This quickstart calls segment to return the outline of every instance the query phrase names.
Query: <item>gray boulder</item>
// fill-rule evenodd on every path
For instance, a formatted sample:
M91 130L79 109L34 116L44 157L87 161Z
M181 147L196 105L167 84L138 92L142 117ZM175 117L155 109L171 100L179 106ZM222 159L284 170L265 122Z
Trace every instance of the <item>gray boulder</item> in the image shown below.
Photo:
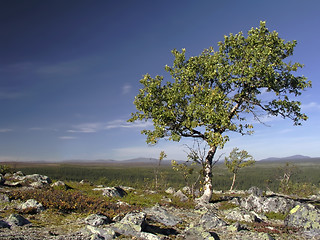
M249 187L248 193L254 195L252 196L262 197L263 195L263 191L259 188L255 186L254 186L250 188Z
M0 176L0 185L3 185L5 181L5 179L3 175L1 173Z
M42 204L33 199L30 199L28 200L24 203L23 203L17 207L19 208L17 209L24 210L33 210L38 213L39 213L44 210L44 208Z
M0 203L5 203L10 202L9 197L5 194L0 193Z
M192 225L186 229L183 233L182 235L182 239L195 240L218 240L220 239L217 234L213 232L209 232L201 226L196 226Z
M225 221L221 220L218 216L218 215L212 212L208 212L204 214L203 214L200 220L200 225L206 230L211 230L220 227L225 226L227 225Z
M263 218L263 217L260 216L252 211L251 212L243 209L237 208L233 208L235 209L225 210L224 212L225 218L236 221L252 223L255 222L262 222Z
M182 201L183 202L188 201L188 197L180 190L179 190L172 196L179 198L181 202Z
M320 210L315 208L313 205L309 204L307 205L298 205L292 209L291 210L285 220L286 225L293 227L300 227L306 230L314 230L318 232L320 237Z
M170 187L164 191L168 194L174 194L175 193L175 189L171 187Z
M87 224L91 226L98 227L96 226L100 226L102 225L111 223L111 222L110 218L104 215L100 214L93 214L89 216L83 221Z
M127 194L122 188L118 187L102 187L100 188L95 188L92 190L97 191L102 191L102 195L104 196L113 197L122 197L126 195Z
M252 195L248 197L240 199L240 206L245 209L250 211L261 212L267 212L284 213L288 212L291 209L298 203L294 201L293 200L282 197L274 196L276 197L260 197Z
M0 228L10 228L10 226L6 221L0 220Z
M159 206L154 206L154 207L146 209L145 208L145 212L151 220L161 223L166 226L174 226L181 222L182 221L181 218L174 215L170 213L165 209Z
M113 229L109 228L104 229L95 227L88 225L90 226L86 226L82 231L85 233L90 235L90 239L102 239L106 240L115 239L116 237L116 233Z
M6 222L12 226L13 225L19 226L23 226L31 223L31 222L20 215L18 214L11 214L6 220Z

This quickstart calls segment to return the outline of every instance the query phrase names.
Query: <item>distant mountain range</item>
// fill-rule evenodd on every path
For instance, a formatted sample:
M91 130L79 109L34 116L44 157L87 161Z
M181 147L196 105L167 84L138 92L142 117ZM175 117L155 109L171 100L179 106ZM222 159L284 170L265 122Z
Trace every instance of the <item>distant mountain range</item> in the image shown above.
M300 155L294 155L292 156L279 158L277 157L272 157L260 160L259 162L263 162L270 161L268 162L275 161L300 161L313 160L318 158L312 158L308 156Z

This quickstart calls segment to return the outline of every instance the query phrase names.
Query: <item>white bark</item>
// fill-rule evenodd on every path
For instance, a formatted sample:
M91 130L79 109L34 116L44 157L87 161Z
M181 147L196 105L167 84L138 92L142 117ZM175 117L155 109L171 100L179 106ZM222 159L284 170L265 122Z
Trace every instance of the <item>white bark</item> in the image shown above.
M213 158L215 154L216 150L216 147L214 146L209 149L205 162L204 175L204 180L203 191L204 189L203 195L199 198L196 200L203 203L209 203L209 202L211 199L213 190L212 187L212 168Z

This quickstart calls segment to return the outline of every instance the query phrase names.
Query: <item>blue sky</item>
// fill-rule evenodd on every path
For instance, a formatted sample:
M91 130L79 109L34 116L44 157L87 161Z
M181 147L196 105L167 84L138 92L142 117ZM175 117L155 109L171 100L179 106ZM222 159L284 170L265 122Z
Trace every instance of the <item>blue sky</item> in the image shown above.
M158 145L151 147L145 143L145 137L139 132L149 124L142 123L130 124L125 122L135 110L133 100L140 87L139 81L145 73L164 75L164 66L172 64L173 57L170 51L175 48L179 50L186 48L188 56L199 55L202 50L211 46L217 48L217 42L223 40L223 36L241 31L245 33L252 27L258 27L261 20L266 21L268 29L278 31L280 36L286 40L297 40L298 44L291 60L303 63L305 67L298 72L312 81L313 87L304 92L299 99L302 103L302 110L309 116L309 120L299 127L295 127L291 121L274 118L264 118L267 125L255 124L255 135L249 136L231 135L230 140L219 153L229 153L233 147L245 149L257 159L272 157L283 157L298 154L320 157L319 121L320 117L320 91L319 76L320 2L316 0L302 1L289 0L279 1L211 1L163 0L159 1L59 0L54 1L30 0L0 0L0 21L1 27L0 50L0 161L22 161L40 160L59 161L69 159L114 159L119 160L140 157L158 157L161 150L165 151L170 159L186 159L184 144L193 145L191 140L175 143L162 140Z

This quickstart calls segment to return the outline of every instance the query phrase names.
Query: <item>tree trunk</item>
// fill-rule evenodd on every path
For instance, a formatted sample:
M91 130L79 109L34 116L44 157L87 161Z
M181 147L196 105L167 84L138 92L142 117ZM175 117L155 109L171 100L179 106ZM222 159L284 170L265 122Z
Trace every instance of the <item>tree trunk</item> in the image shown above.
M208 152L207 156L206 157L204 169L204 179L203 190L204 190L203 194L200 198L196 199L200 202L205 203L209 203L210 199L211 201L212 193L212 168L213 158L215 154L217 148L216 146L212 146Z
M230 186L230 191L234 190L233 189L236 178L236 174L234 173L233 177L233 181L231 187Z

